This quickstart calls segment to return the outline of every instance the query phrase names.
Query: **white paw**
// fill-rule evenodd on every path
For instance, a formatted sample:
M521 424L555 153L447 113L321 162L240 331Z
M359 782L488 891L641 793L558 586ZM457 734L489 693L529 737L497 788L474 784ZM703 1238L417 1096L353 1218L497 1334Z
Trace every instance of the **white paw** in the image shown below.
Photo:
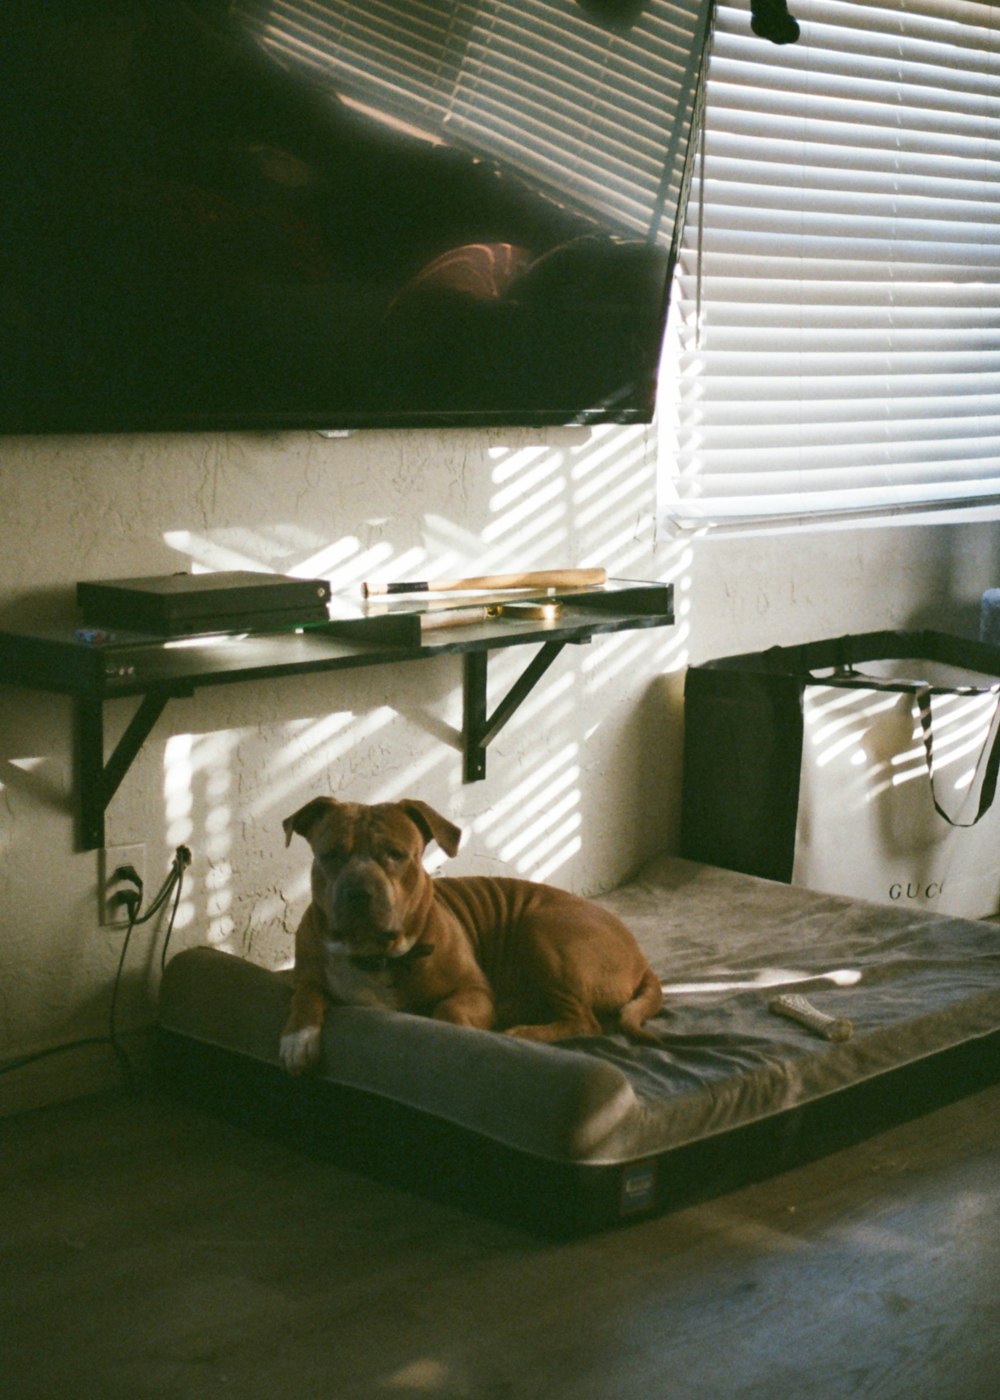
M282 1065L290 1074L299 1074L316 1064L320 1058L321 1026L310 1025L293 1032L287 1032L281 1036L279 1052Z

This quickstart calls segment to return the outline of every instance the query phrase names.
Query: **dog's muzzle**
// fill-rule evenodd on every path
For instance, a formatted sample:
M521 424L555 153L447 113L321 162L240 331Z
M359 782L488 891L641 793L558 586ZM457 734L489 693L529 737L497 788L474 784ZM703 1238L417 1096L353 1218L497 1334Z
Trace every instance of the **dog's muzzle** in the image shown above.
M337 931L348 938L362 934L366 939L388 944L395 937L397 924L391 888L384 875L373 861L346 866L332 887L330 907L333 925Z

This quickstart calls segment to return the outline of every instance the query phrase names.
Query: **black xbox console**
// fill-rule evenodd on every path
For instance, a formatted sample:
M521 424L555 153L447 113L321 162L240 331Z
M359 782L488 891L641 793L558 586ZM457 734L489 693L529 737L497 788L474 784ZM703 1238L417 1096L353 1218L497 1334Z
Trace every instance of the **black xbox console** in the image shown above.
M77 601L86 625L172 637L224 631L271 630L327 621L330 586L326 580L306 579L248 571L225 571L201 574L179 574L77 583Z

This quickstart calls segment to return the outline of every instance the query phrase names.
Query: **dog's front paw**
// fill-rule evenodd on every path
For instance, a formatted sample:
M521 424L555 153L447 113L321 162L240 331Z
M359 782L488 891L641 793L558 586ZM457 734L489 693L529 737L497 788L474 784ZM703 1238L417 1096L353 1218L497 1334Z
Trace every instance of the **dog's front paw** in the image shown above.
M279 1051L282 1066L291 1074L300 1074L317 1064L320 1057L321 1027L317 1025L309 1025L298 1030L285 1032L281 1037Z

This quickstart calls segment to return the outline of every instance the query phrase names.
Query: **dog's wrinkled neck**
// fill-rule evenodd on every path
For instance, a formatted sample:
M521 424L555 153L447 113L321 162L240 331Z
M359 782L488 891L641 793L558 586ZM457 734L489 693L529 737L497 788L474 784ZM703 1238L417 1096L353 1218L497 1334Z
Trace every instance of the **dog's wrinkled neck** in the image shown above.
M393 956L387 953L367 955L359 954L351 954L349 958L352 965L362 971L369 972L380 972L390 969L404 969L417 960L430 956L434 946L418 942L403 954Z

